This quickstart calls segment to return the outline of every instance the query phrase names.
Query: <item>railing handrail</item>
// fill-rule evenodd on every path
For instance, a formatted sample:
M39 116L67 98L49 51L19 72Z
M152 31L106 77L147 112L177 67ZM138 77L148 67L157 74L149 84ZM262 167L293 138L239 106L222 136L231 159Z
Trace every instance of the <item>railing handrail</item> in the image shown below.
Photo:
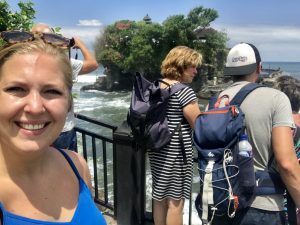
M89 117L81 114L75 113L75 118L89 123L91 124L100 126L111 130L111 136L105 136L90 130L84 128L77 125L74 128L76 132L81 134L81 137L77 133L77 138L81 138L82 141L82 153L84 158L88 161L87 152L88 151L87 146L87 137L91 137L90 147L92 159L93 168L90 169L93 170L94 190L94 201L98 204L106 208L110 209L114 211L114 205L108 201L108 193L107 170L107 158L106 156L107 152L106 143L112 144L112 151L115 147L114 146L115 144L113 138L113 134L117 127L117 126ZM97 156L102 157L103 167L103 173L102 175L104 180L102 186L104 190L103 195L104 199L99 198L99 189L100 185L98 181L97 160ZM97 150L96 143L96 139L101 141L100 148L102 147L102 155L96 153L96 148ZM115 174L112 178L115 179Z
M92 160L87 158L87 137L92 137L88 139L92 150L91 155L93 159L92 168L91 168L94 172L94 201L104 207L113 211L114 217L118 220L123 221L125 225L129 224L132 225L140 224L140 222L145 221L149 224L153 224L152 212L145 210L145 162L144 153L141 151L136 151L136 146L134 141L130 135L126 135L126 129L122 130L123 123L120 127L95 119L80 114L76 114L76 118L80 120L112 130L112 135L105 136L93 131L89 130L82 126L76 126L75 131L81 134L82 142L82 153L85 159ZM108 198L107 155L106 143L112 144L113 158L113 204ZM103 171L99 174L97 171L97 156L102 157ZM103 183L101 183L101 187L103 187L103 196L100 198L98 190L100 184L98 182L98 176L103 176ZM190 201L188 217L189 217L188 224L192 224L192 199L190 195ZM96 152L99 146L99 141L96 147L96 139L102 142L100 149L102 149L102 156ZM134 193L124 192L121 191L127 188L135 192ZM119 183L124 182L124 178L129 183L124 186ZM195 156L193 159L194 163L198 162ZM134 211L135 215L128 213ZM124 201L128 197L128 202ZM135 221L133 224L131 220ZM132 187L127 185L133 185ZM134 204L129 206L128 204Z
M85 121L90 122L94 124L102 126L113 130L114 132L117 128L117 126L110 124L106 122L100 121L100 120L89 117L86 116L81 114L75 113L75 118L77 118Z
M78 131L87 135L92 136L99 139L103 140L110 143L113 143L113 139L106 136L104 136L97 134L93 132L79 127L75 127L75 131Z

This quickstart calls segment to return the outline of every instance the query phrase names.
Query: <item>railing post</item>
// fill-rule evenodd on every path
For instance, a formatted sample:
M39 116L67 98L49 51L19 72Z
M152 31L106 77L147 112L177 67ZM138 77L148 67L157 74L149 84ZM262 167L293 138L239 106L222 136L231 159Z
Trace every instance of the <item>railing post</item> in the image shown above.
M116 177L114 187L115 192L114 207L116 211L117 223L119 225L140 225L144 224L145 206L145 153L136 147L134 140L130 133L130 129L125 122L114 132L114 141L115 145L114 154L114 169Z

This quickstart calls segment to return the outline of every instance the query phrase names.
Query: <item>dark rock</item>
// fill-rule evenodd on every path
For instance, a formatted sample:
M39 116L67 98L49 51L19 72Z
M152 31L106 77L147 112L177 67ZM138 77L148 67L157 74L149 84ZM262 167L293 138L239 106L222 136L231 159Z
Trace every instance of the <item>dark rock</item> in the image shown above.
M91 90L95 90L106 91L107 89L107 84L106 77L98 77L96 80L96 82L94 84L82 86L80 90L83 91Z
M232 79L231 81L226 81L223 79L217 79L219 80L212 81L208 81L207 84L202 86L201 90L197 91L196 94L198 98L203 99L209 99L216 94L219 93L225 89L233 83ZM279 69L277 70L270 70L270 68L267 72L260 75L259 79L257 82L264 85L269 87L273 87L275 82L276 78L280 76L285 75L284 72Z
M204 86L203 87L201 90L196 93L197 97L201 99L209 99L216 94L222 91L232 84L234 82L230 81L229 82L216 84L208 84Z

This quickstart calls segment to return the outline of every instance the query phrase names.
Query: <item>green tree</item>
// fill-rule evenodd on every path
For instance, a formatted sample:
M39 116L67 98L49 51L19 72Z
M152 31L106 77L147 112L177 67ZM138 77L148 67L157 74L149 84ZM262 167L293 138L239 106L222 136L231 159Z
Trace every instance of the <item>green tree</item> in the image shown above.
M200 6L192 9L186 17L183 15L174 15L169 17L163 22L164 32L163 37L166 41L166 53L172 48L178 45L183 45L188 46L194 48L194 40L198 40L195 31L197 29L204 29L210 26L210 23L215 20L218 16L217 12L213 9L207 9Z
M178 45L189 45L188 35L187 34L189 30L188 23L187 25L187 21L184 16L185 15L175 15L168 17L163 23L163 37L162 37L165 43L165 52L166 54L169 50Z
M95 50L96 48L96 57L105 66L112 67L119 67L122 72L135 72L136 70L140 70L150 72L156 71L158 70L151 65L159 63L162 57L152 57L159 55L162 45L161 39L162 35L162 26L157 23L147 24L143 22L138 22L125 20L121 21L118 21L113 24L106 27L103 34L96 41Z
M152 65L159 65L162 59L161 52L164 43L163 43L161 38L162 36L162 29L161 25L157 23L147 24L143 22L139 22L137 25L137 29L134 36L132 36L130 44L128 47L129 55L128 59L123 61L127 62L127 69L131 72L140 71L149 74L155 74L159 72L159 68Z
M19 1L18 6L20 10L19 12L15 12L11 10L6 0L0 0L0 31L9 30L26 30L26 31L30 30L30 29L33 24L33 20L35 17L35 10L33 9L33 5L34 5L31 1L25 2Z
M217 72L223 68L224 58L224 54L226 54L226 44L227 38L226 34L217 31L210 28L210 23L217 19L218 13L213 9L207 9L200 6L191 10L187 16L181 15L173 15L168 17L162 24L156 23L147 23L143 21L130 21L126 20L118 21L111 25L108 25L104 30L103 34L98 37L95 43L95 50L97 59L106 67L112 76L113 81L119 81L125 75L132 74L137 71L141 72L154 79L159 76L161 62L168 52L174 47L180 45L184 45L199 50L203 55L205 65L210 65L210 68L215 68L209 72ZM202 40L199 39L199 30L202 36Z
M208 8L207 9L201 6L195 8L190 11L187 17L188 22L189 22L191 27L194 29L197 27L203 27L201 28L209 27L211 22L212 22L218 18L218 14L216 10Z

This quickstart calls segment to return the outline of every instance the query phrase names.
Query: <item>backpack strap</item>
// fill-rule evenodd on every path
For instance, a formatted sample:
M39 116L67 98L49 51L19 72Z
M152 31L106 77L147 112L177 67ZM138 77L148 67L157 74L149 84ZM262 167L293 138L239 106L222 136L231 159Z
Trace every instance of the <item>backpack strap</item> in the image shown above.
M296 131L294 135L294 148L296 152L296 154L300 165L300 127L296 126Z
M230 102L230 105L238 105L240 106L243 101L249 93L255 89L260 87L264 87L265 86L255 83L249 83L240 89L239 91ZM212 109L216 106L215 105L219 98L219 96L221 92L218 92L218 93L211 97L208 104L208 110Z
M154 81L155 86L157 86L158 88L159 84L159 83L163 83L164 84L168 87L170 92L170 96L177 92L178 91L186 87L188 87L188 86L179 82L178 83L170 84L166 82L162 79L157 79L159 80Z
M184 164L187 164L187 162L185 150L183 140L183 136L181 128L181 125L183 121L183 118L178 124L174 130L171 135L173 135L177 130L179 133L179 135L180 145L182 153ZM186 87L189 87L186 85L181 83L177 83L172 86L171 85L170 96L177 92Z
M57 148L56 150L58 150L64 157L67 161L71 167L73 171L79 180L82 179L79 172L76 167L70 156L62 149Z
M250 83L246 85L241 88L240 90L234 97L230 102L230 105L236 105L240 106L248 94L257 88L261 87L265 87L264 86L256 83Z
M278 194L282 194L286 191L286 205L288 217L288 221L289 225L297 225L296 211L296 207L294 202L281 178L279 173L273 169L272 168L272 164L275 159L275 158L274 154L272 154L268 162L268 167L269 172L263 171L257 172L255 173L256 177L256 179L259 179L256 195L261 195Z
M211 97L208 103L208 110L213 109L215 104L216 103L221 92L218 92L218 93Z
M294 202L291 196L287 190L286 196L287 202L286 208L287 206L288 221L289 225L297 225L297 220L296 207Z
M170 95L172 95L178 91L186 87L189 87L186 85L181 83L177 83L175 84L172 86L171 86L170 90L171 88Z
M4 215L3 217L2 205L0 201L0 223L1 225L4 223L2 222L3 220Z
M184 164L187 164L187 162L185 150L183 140L183 136L181 128L181 125L184 119L182 119L177 125L176 127L171 134L172 137L177 130L179 133L179 137L181 150L183 158Z

